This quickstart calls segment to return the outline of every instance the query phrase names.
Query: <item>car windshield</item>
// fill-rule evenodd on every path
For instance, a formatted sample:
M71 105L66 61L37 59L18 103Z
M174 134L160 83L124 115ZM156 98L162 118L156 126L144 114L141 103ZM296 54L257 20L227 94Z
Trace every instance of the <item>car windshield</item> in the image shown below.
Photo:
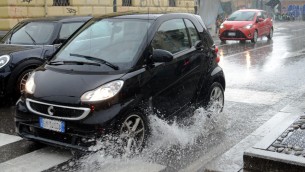
M92 62L92 60L99 61L106 61L110 64L117 66L120 69L127 69L131 67L136 59L135 59L137 54L140 49L142 42L146 40L145 37L151 24L151 20L129 19L104 19L96 21L91 21L77 34L65 45L62 48L55 56L52 61L69 61L88 62ZM110 66L108 70L113 70Z
M55 23L49 22L30 22L28 23L23 23L18 25L7 34L6 37L3 38L2 43L9 44L15 44L34 45L38 45L49 44L50 39L54 31L55 27Z
M231 21L250 21L254 20L254 19L256 12L252 11L237 11L235 12L229 16L230 17L226 20Z

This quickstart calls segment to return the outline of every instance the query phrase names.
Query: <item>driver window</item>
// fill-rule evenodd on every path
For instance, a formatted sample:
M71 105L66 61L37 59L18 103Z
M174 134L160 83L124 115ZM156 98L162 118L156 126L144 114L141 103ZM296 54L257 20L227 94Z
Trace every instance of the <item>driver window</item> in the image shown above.
M190 42L189 42L187 34L185 25L182 19L174 19L165 22L161 25L156 34L152 42L152 47L155 49L161 49L166 50L174 54L175 53L185 50L190 48Z

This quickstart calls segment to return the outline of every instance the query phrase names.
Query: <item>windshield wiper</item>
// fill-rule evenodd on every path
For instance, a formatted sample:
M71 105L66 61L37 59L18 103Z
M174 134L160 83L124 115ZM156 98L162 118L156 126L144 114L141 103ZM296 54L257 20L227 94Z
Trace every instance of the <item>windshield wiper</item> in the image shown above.
M36 42L32 36L25 30L25 32L30 38L34 44L35 46L36 44Z
M78 54L70 53L70 56L81 57L86 58L84 59L91 60L97 62L101 64L104 64L116 70L120 69L119 68L118 66L111 63L105 60L94 57L84 55Z
M78 65L89 65L100 66L100 64L98 63L82 62L83 61L51 61L46 64L53 65L75 65L73 64Z

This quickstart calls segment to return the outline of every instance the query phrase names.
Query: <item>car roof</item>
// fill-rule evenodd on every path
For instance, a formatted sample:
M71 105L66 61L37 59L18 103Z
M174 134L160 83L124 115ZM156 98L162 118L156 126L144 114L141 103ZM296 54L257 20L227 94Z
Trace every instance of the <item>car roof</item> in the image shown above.
M146 19L155 20L160 17L162 16L179 15L192 15L194 14L184 13L157 13L133 12L123 12L119 13L112 13L97 17L95 17L96 19L111 18L122 18L139 19Z
M69 22L86 21L90 20L93 17L91 16L60 16L56 17L47 17L43 18L29 19L22 21L25 22L40 22L38 21L47 22L58 22L62 23Z

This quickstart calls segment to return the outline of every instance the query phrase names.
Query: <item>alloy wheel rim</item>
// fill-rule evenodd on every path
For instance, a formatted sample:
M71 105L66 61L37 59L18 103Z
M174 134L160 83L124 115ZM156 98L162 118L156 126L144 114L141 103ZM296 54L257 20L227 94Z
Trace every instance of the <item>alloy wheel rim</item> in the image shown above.
M217 87L214 87L211 93L210 98L210 105L209 110L215 113L219 113L221 112L224 105L224 98L223 93L221 89L222 88Z
M20 93L22 93L26 90L25 89L26 82L28 78L32 72L29 72L24 75L23 76L20 81L19 87L20 91Z
M145 132L145 128L143 119L139 116L134 114L134 115L129 116L123 123L123 124L120 130L120 137L122 140L124 144L124 148L127 153L139 151L144 141Z

